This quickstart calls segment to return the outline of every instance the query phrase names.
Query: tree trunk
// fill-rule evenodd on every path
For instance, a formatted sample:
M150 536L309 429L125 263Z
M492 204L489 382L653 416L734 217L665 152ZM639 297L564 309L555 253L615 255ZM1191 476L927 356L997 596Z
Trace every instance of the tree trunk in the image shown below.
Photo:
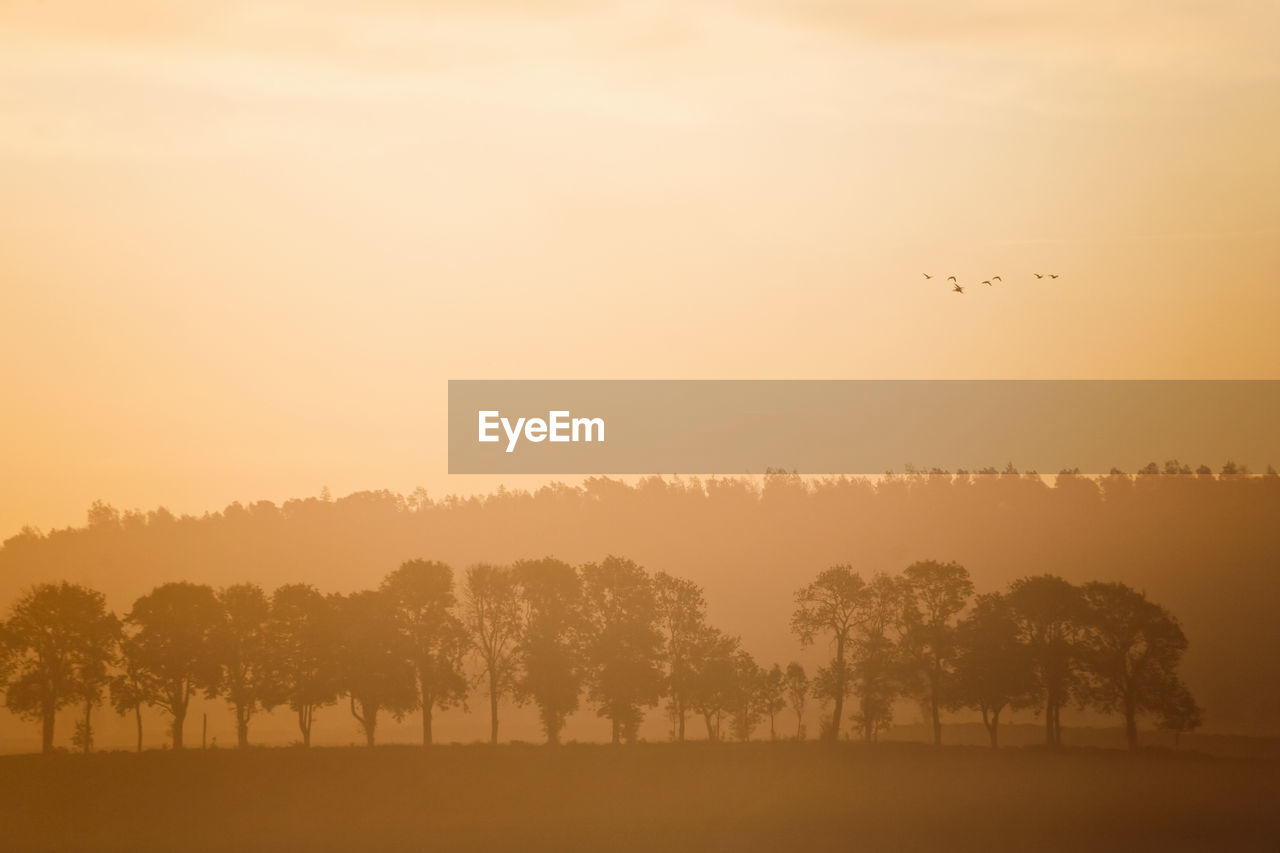
M310 744L311 726L313 709L309 706L304 706L298 709L298 719L300 731L302 735L304 748L309 748Z
M619 721L615 718L611 720L612 728L611 742L613 745L617 745L621 743L621 727Z
M422 712L422 746L431 746L433 742L433 721L432 716L434 704L434 697L429 689L425 666L419 665L418 672Z
M837 695L835 699L833 715L833 720L829 737L832 741L839 741L840 727L843 711L843 696Z
M180 750L184 748L183 739L183 729L187 707L175 708L173 713L172 734L172 745L175 750Z
M237 736L238 746L241 749L249 747L248 733L250 712L247 709L237 705L236 710Z
M846 676L844 665L844 638L839 638L837 642L836 658L835 663L838 672L834 702L833 720L829 737L834 742L838 742L840 737L840 730L843 712L844 698L846 684L845 680Z
M1126 736L1129 749L1136 750L1139 748L1139 738L1135 711L1132 706L1126 707L1125 718Z
M677 740L681 743L685 742L686 734L686 712L682 701L678 698L676 702L677 708L678 730L678 735Z
M48 703L42 710L42 752L47 753L53 751L55 721L56 717L56 710L52 703Z
M931 707L933 734L933 742L936 747L942 745L942 728L937 693L935 689L931 696Z
M143 726L141 712L141 704L135 705L135 711L137 734L137 740L136 751L139 753L143 751Z
M434 697L426 686L426 680L421 676L421 669L419 679L421 687L422 723L422 746L431 746L433 742L433 717Z
M491 717L491 726L490 743L495 746L498 742L498 732L499 728L498 711L498 694L496 678L491 676L489 693Z
M92 751L92 733L91 716L93 705L92 701L86 699L84 722L82 750L86 755Z
M1123 707L1125 719L1126 740L1130 750L1137 750L1139 746L1139 740L1137 722L1137 710L1135 698L1135 690L1131 678L1126 678L1125 693L1123 699Z
M1054 710L1054 701L1051 694L1046 697L1045 714L1045 742L1047 746L1055 746Z

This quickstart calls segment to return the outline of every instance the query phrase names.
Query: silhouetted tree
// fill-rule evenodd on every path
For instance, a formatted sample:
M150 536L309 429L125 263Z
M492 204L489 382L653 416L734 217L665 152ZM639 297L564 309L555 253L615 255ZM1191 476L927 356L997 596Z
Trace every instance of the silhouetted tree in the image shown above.
M433 710L437 707L445 709L466 699L467 683L462 671L462 659L468 646L465 627L452 611L456 602L453 589L453 573L451 567L443 563L421 560L413 560L404 563L383 581L382 588L394 603L397 623L416 672L420 708L422 712L422 745L431 746Z
M82 586L64 582L37 585L18 600L4 626L4 641L8 649L10 676L5 692L6 707L21 717L41 721L42 749L46 753L53 749L56 712L70 703L84 701L91 710L94 695L99 695L107 663L112 659L119 628L116 617L107 611L103 594Z
M834 702L834 711L828 737L833 740L839 739L845 697L849 691L849 667L847 661L848 648L867 595L865 581L848 565L837 565L822 571L814 582L796 592L796 609L792 615L791 626L804 646L810 645L820 636L829 635L833 653L832 661L823 669L827 688L822 695L828 695Z
M973 593L973 586L966 568L954 562L920 561L905 568L901 581L901 647L907 665L923 682L926 690L924 700L929 709L934 745L942 743L942 728L940 712L943 702L944 681L949 677L955 654L956 619Z
M850 670L858 700L858 706L852 717L867 743L876 740L879 732L891 726L893 705L903 686L904 668L897 640L891 633L901 614L902 586L895 578L879 573L865 588L853 637Z
M734 667L732 717L734 734L739 741L748 741L752 733L757 727L765 715L763 682L766 674L752 656L746 650L739 648L733 658Z
M797 720L796 740L801 741L805 739L804 713L811 690L811 683L802 664L794 661L789 663L785 672L785 683L786 699Z
M737 685L736 655L739 649L738 640L723 633L717 629L707 627L695 641L693 660L694 665L688 692L688 706L703 717L709 741L716 742L722 738L722 720L724 715L730 712L734 704Z
M1199 728L1202 723L1202 709L1198 706L1189 690L1179 682L1171 693L1165 697L1157 721L1157 726L1160 730L1173 732L1175 749L1179 748L1181 735Z
M344 596L331 596L338 618L338 667L341 688L349 697L350 712L363 731L367 746L374 746L379 714L385 710L398 719L418 706L418 693L415 673L409 658L410 650L397 624L395 602L387 592L367 590Z
M148 703L166 710L172 717L172 744L175 749L183 749L183 726L191 698L201 689L209 696L215 695L220 683L219 635L225 628L222 608L212 588L187 582L173 582L159 586L136 601L124 621L134 629L129 641L136 664L145 677L141 682L149 687Z
M747 650L741 648L733 656L733 735L740 740L750 740L753 732L764 718L764 691L763 687L764 671Z
M16 650L10 641L4 620L0 619L0 691L4 690L7 685L15 667Z
M1007 597L1009 611L1018 627L1019 639L1028 649L1037 681L1038 692L1043 705L1047 746L1061 746L1060 709L1068 700L1077 683L1080 651L1078 645L1084 609L1079 589L1063 579L1052 575L1040 575L1016 580L1011 584Z
M92 710L100 705L103 699L103 690L111 683L108 668L110 658L103 656L83 661L76 671L76 680L80 699L83 709L83 716L76 724L73 744L85 754L92 752L94 745L94 730L92 722ZM107 644L107 654L111 654L111 650L115 645L115 637L104 638ZM118 633L120 627L113 616L112 634Z
M225 588L217 595L223 610L222 630L219 636L219 654L222 670L222 683L227 700L234 710L236 723L237 743L240 748L248 747L249 722L254 713L260 710L268 710L283 699L268 631L271 613L270 600L257 584L244 583Z
M1006 597L998 592L978 596L972 613L958 625L956 636L957 651L954 674L947 692L947 704L954 708L966 707L979 709L992 747L998 747L998 730L1001 713L1007 708L1014 709L1033 706L1037 683L1029 647L1019 641L1019 627L1010 610Z
M827 710L834 705L837 691L843 690L846 700L852 691L852 678L848 671L848 664L844 664L845 672L842 677L835 671L838 665L834 661L827 665L820 666L816 671L811 681L811 695L818 700L821 717L819 724L819 740L837 740L841 735L835 728L835 717Z
M119 715L134 713L136 728L136 751L141 752L143 748L143 730L142 707L156 691L155 685L138 664L135 644L131 638L122 638L120 642L118 660L120 671L110 679L110 696L113 708Z
M558 745L566 717L577 709L584 676L584 652L581 639L585 628L581 579L574 567L553 558L517 561L513 566L524 610L522 621L524 628L517 650L519 669L516 685L517 695L535 703L548 745Z
M1081 641L1082 657L1088 671L1088 697L1103 712L1119 711L1124 717L1127 743L1132 750L1139 747L1137 721L1140 715L1151 713L1157 714L1181 701L1185 690L1176 672L1187 646L1187 640L1178 622L1165 608L1148 600L1145 595L1121 583L1109 582L1090 582L1080 587L1085 609Z
M770 735L770 740L777 740L776 715L787 706L786 692L787 688L785 675L780 665L775 664L768 670L762 672L760 682L760 700L762 712L769 717Z
M290 584L279 587L272 595L268 631L273 675L280 698L296 713L304 748L310 746L315 710L335 703L340 693L339 645L340 637L338 617L334 603L311 586L303 584Z
M675 724L676 741L684 742L689 699L696 668L695 657L700 639L704 638L708 629L702 588L690 581L659 572L654 575L654 586L658 604L658 618L663 637L667 674L667 694L670 698L670 711Z
M490 707L490 744L498 743L499 718L498 711L501 698L515 688L516 651L522 628L521 622L522 610L515 574L509 567L479 564L467 569L463 600L463 620L470 635L472 646L480 663Z
M662 637L657 627L658 605L652 580L642 568L628 559L610 556L599 563L587 563L581 569L587 612L587 645L590 670L588 684L590 698L598 705L598 713L612 721L611 742L634 741L646 707L655 705L659 699L663 678L661 667Z

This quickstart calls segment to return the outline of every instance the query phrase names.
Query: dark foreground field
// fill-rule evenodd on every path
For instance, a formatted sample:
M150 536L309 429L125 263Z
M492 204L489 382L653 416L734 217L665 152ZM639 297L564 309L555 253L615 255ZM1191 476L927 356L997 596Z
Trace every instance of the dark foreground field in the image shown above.
M897 744L830 748L817 744L638 746L497 747L271 749L0 757L0 849L11 850L65 849L460 850L1084 850L1280 850L1280 764L1175 754L1133 755L1116 751L989 750Z

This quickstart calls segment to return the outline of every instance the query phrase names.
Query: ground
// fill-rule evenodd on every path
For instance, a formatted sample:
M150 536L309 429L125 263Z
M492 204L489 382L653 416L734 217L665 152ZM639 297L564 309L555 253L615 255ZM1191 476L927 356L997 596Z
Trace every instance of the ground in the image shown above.
M469 746L227 750L0 757L0 849L367 850L807 850L1280 850L1280 763L1164 751L1136 754L1115 750L989 749L898 744L828 746L816 743L698 744L683 745Z

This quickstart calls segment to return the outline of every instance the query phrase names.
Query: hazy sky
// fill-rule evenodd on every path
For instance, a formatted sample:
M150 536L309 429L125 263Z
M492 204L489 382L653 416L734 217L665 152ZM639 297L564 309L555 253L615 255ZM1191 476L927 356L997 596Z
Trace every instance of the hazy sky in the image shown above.
M425 485L432 494L491 487L493 479L447 477L444 404L447 378L1278 377L1280 252L1280 5L1272 2L792 2L525 2L0 0L0 533L80 522L89 501L197 512L242 500ZM922 270L974 281L999 273L1007 285L959 296L921 278ZM1032 271L1061 272L1057 284L1035 283Z

